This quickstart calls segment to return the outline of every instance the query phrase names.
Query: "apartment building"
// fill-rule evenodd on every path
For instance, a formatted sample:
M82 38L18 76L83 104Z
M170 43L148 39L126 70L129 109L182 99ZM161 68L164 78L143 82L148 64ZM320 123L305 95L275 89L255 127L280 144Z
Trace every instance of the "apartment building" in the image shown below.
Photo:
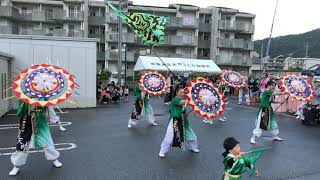
M254 24L255 15L248 13L239 12L238 10L224 7L213 7L202 8L195 6L180 4L172 4L167 7L159 7L135 5L129 1L123 9L127 12L144 12L162 16L166 16L170 17L170 22L166 24L165 38L164 42L152 48L141 43L129 27L123 23L122 33L124 46L118 49L118 18L115 14L103 1L83 0L1 0L0 13L0 33L5 34L24 34L35 35L81 37L99 38L100 42L97 45L97 70L104 68L108 68L113 73L113 77L117 75L117 68L118 52L123 53L122 57L123 63L123 75L126 69L127 76L131 76L133 72L133 67L139 55L151 55L155 54L165 57L173 57L207 59L212 59L223 69L227 69L244 70L248 71L252 63ZM119 3L117 0L112 3L117 7Z

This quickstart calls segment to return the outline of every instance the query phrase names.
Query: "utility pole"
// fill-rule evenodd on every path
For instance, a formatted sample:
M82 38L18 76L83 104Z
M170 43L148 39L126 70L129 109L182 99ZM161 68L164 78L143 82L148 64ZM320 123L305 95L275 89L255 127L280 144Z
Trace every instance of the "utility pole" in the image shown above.
M305 58L308 58L309 44L309 42L307 42L305 48L306 46Z
M120 17L118 17L118 49L117 47L118 51L118 69L117 67L118 71L118 82L121 87L122 71L122 21ZM121 12L122 8L122 0L117 1L119 2L119 9Z
M262 42L261 46L260 59L261 57L260 70L262 70L263 57L264 47Z

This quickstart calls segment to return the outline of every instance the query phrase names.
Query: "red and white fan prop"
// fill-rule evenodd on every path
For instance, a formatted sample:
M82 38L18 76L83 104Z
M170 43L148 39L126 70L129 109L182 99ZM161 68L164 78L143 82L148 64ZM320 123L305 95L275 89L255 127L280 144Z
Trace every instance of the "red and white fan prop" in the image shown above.
M221 74L221 79L224 84L228 86L230 86L236 88L241 88L246 86L248 82L246 80L240 73L233 71L229 71L223 70Z
M169 87L167 82L164 76L159 73L160 72L154 71L148 71L144 73L141 76L139 83L141 90L147 93L148 94L157 96L162 94L166 92L167 91Z
M280 78L280 89L284 91L286 94L295 99L298 101L310 102L314 97L315 95L315 93L313 89L311 84L304 78L290 73L284 73Z
M188 85L186 91L187 100L191 108L198 114L212 122L213 120L216 116L217 115L221 116L224 112L225 108L225 101L223 93L219 90L218 86L214 85L211 81L205 78L199 77L197 78L192 80Z
M53 106L63 102L69 98L72 94L75 88L75 84L73 76L66 70L60 67L47 64L40 64L29 67L18 74L13 84L13 89L16 96L21 100L29 104L36 106Z

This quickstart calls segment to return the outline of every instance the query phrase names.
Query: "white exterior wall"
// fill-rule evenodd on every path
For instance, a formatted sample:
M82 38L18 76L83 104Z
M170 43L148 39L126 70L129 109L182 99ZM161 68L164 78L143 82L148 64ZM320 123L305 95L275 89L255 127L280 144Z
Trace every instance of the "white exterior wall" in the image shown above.
M320 59L314 59L316 58L310 59L312 58L305 60L305 65L304 69L308 69L315 65L316 65L320 64Z
M0 52L0 117L7 112L10 108L10 104L11 100L5 98L9 98L11 95L10 96L11 88L9 91L8 89L10 86L9 81L11 81L11 73L9 68L11 67L10 64L11 63L13 58L9 56L3 55L4 54Z
M19 73L19 69L24 69L32 65L45 63L49 63L48 58L50 59L53 65L57 65L64 68L76 77L76 82L80 85L80 89L76 90L80 95L74 94L71 96L79 102L75 105L68 103L64 103L58 106L63 108L92 107L96 107L96 45L97 39L73 38L44 37L38 36L30 36L0 35L0 49L4 52L15 56L15 60L12 63L12 72Z

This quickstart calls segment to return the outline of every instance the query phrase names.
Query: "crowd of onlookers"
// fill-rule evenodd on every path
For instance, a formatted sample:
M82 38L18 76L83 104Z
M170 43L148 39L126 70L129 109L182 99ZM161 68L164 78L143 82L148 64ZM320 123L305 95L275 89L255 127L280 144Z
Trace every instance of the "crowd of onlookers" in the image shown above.
M116 103L120 102L120 100L128 101L129 89L129 87L127 86L121 86L117 83L116 85L114 81L113 81L109 84L108 84L104 82L98 82L97 87L97 102L103 104Z

